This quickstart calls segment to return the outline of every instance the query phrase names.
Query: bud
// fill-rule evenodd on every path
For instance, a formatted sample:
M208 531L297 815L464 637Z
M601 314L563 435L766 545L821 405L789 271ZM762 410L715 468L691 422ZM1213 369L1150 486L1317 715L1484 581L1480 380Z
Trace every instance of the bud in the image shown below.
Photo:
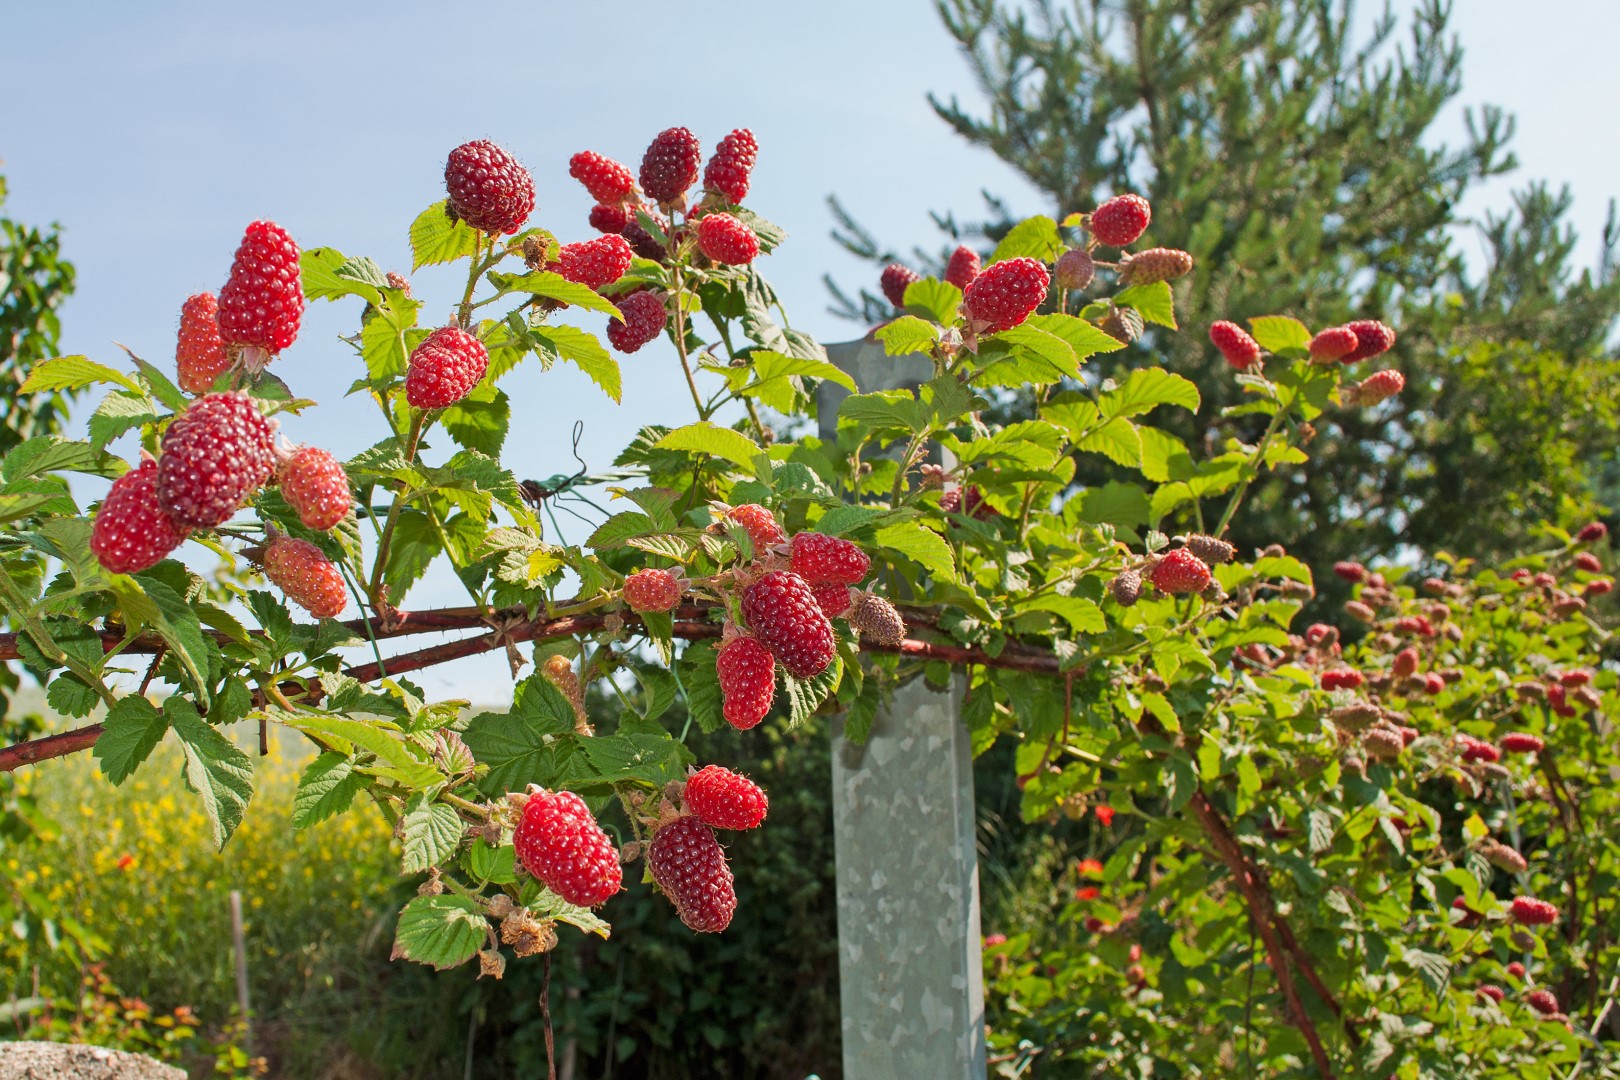
M1375 623L1377 617L1376 612L1368 605L1359 601L1350 601L1345 604L1345 612L1358 621L1369 624Z
M1585 600L1579 597L1568 595L1561 595L1554 600L1553 607L1553 614L1560 619L1567 618L1584 610L1587 606Z
M1124 607L1131 607L1136 603L1141 591L1142 581L1140 573L1134 570L1124 570L1109 582L1108 589L1117 603Z
M847 617L849 624L859 635L881 645L895 646L905 639L905 624L898 610L888 600L865 591L855 592Z
M1363 736L1363 745L1371 757L1380 760L1393 760L1400 756L1406 744L1399 730L1391 726L1377 725L1367 730Z
M1084 250L1075 249L1066 252L1056 260L1054 271L1055 282L1062 288L1073 291L1082 290L1090 285L1095 275L1095 265L1092 256Z
M1485 840L1480 847L1481 853L1487 861L1497 868L1513 874L1524 873L1528 867L1527 861L1516 849L1493 840Z
M489 976L497 980L503 977L506 964L504 956L497 950L486 949L478 951L479 969L479 978Z
M1105 333L1119 341L1128 344L1140 337L1146 327L1139 312L1129 307L1113 307L1109 314L1099 321L1098 325Z
M1337 727L1350 732L1359 732L1364 730L1381 716L1381 711L1378 706L1366 701L1359 701L1340 706L1330 712L1329 717Z
M1185 548L1206 564L1212 566L1228 562L1234 558L1236 551L1235 547L1229 543L1211 536L1199 534L1190 534L1183 541Z
M1166 248L1155 248L1126 256L1119 264L1120 281L1126 285L1139 285L1174 280L1190 272L1194 265L1194 258L1185 251Z
M1212 579L1207 587L1199 593L1201 599L1208 603L1221 603L1227 595L1219 582Z

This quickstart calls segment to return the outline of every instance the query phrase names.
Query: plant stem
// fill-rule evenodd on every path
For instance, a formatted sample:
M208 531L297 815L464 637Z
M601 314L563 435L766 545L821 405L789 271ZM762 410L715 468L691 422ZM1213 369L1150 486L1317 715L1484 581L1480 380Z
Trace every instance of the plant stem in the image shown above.
M388 517L379 542L372 578L368 590L373 605L379 602L379 596L391 542L404 501L406 492L402 483L402 490L398 492L390 507ZM417 413L412 420L406 455L407 462L414 461L420 437L426 418L426 413Z
M1257 445L1248 467L1249 475L1245 477L1233 493L1218 523L1210 534L1217 538L1222 537L1237 509L1243 496L1258 476L1269 441L1281 426L1287 411L1279 402L1279 407Z

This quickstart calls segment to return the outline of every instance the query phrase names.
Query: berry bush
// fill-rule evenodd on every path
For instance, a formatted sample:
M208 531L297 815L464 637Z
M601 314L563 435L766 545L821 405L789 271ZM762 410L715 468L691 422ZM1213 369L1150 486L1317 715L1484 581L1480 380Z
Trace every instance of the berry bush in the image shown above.
M1342 624L1294 625L1314 589L1313 571L1278 546L1239 552L1222 537L1243 499L1268 499L1268 480L1309 468L1316 422L1331 410L1375 409L1403 388L1395 330L1371 320L1324 328L1269 314L1202 327L1243 397L1220 418L1225 441L1190 448L1153 421L1203 404L1192 381L1161 366L1116 372L1109 354L1177 332L1174 289L1192 257L1151 244L1153 207L1127 192L1086 213L1020 222L989 253L963 249L940 280L891 265L880 284L896 311L872 336L889 355L926 357L932 374L917 388L862 393L809 336L788 326L758 264L783 244L783 231L744 205L759 144L746 129L729 133L707 163L694 133L674 127L654 137L637 172L592 150L565 163L598 203L574 241L534 224L535 186L523 162L487 140L449 152L441 200L409 225L415 265L463 265L467 282L447 325L430 325L407 277L327 247L302 248L272 222L251 223L217 302L185 300L175 374L132 355L132 370L68 356L34 366L25 393L108 387L82 441L40 436L13 450L0 472L0 602L14 631L2 647L39 677L57 711L100 722L0 750L6 768L89 749L115 785L173 751L222 846L249 811L255 762L230 733L275 724L320 750L300 780L291 825L302 828L371 803L393 824L416 895L398 912L395 958L491 976L608 929L626 874L654 884L691 932L721 933L745 918L726 846L735 830L768 843L770 794L719 762L697 761L684 736L844 711L846 738L864 742L889 690L907 679L966 679L965 718L978 751L1009 747L1026 822L1088 823L1082 883L1058 882L1054 919L991 944L992 1047L1007 1076L1041 1067L1108 1075L1550 1075L1616 1066L1604 1033L1618 983L1613 690L1598 599L1609 590L1604 529L1544 530L1545 547L1506 567L1417 555L1424 568L1333 566L1358 589ZM582 545L561 544L542 527L548 488L519 480L500 458L514 406L500 382L521 363L574 364L617 400L621 360L662 337L683 371L694 413L632 433L617 460L616 504ZM355 390L376 405L378 442L347 461L278 437L278 417L318 407L297 394L305 300L353 305ZM463 701L428 701L410 673L492 650L512 660L511 707L472 716ZM818 381L848 388L826 436L780 440L766 418L815 419ZM469 592L465 607L417 610L409 592L442 559ZM599 734L583 704L592 686L622 702L618 723ZM81 509L64 474L113 479L101 504ZM553 317L563 309L599 315L606 341ZM1103 463L1115 478L1096 486L1073 483L1079 460ZM140 439L135 462L107 451L125 433Z

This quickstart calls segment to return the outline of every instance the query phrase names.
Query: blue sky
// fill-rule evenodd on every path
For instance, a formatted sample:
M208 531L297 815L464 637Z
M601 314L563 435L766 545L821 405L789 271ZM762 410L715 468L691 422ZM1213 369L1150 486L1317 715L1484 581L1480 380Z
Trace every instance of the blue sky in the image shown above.
M305 246L330 246L408 271L407 225L441 195L444 153L466 139L491 137L519 155L537 176L538 222L568 239L588 238L588 198L566 172L573 151L593 148L634 166L652 133L681 123L710 144L737 125L754 129L762 148L749 205L789 229L789 243L762 264L798 325L825 340L845 340L858 330L826 313L823 272L857 284L872 274L829 240L825 196L836 191L858 217L899 248L937 242L927 211L953 209L972 217L984 187L1031 211L1045 209L1030 189L995 157L962 144L931 113L925 93L974 99L976 87L926 0L668 4L623 0L610 5L492 2L459 8L439 3L345 4L298 1L251 5L195 3L15 5L6 15L8 80L15 98L0 139L11 217L62 223L81 286L64 310L64 350L119 364L116 339L152 361L171 361L179 306L189 293L220 287L245 223L261 216L279 221ZM1500 104L1518 116L1522 174L1573 185L1582 258L1591 258L1618 162L1582 104L1609 100L1609 49L1620 27L1620 5L1576 0L1562 22L1580 33L1525 35L1522 7L1502 0L1463 0L1455 20L1468 54L1463 102ZM616 408L571 368L525 367L504 382L516 408L506 461L522 478L572 470L567 436L576 417L585 420L584 454L600 469L640 424L688 420L685 390L670 350L661 344L624 359L625 401ZM359 367L337 336L356 328L356 306L313 304L299 340L274 369L299 393L324 405L286 424L288 436L350 454L379 437L366 406L341 396ZM430 692L493 699L507 678L504 660L493 657L420 676ZM448 276L425 270L413 279L431 320L446 317L456 286ZM442 573L412 592L410 606L464 602L454 577ZM1469 200L1470 213L1505 205L1509 183L1496 182ZM1438 134L1455 140L1463 130L1460 104Z

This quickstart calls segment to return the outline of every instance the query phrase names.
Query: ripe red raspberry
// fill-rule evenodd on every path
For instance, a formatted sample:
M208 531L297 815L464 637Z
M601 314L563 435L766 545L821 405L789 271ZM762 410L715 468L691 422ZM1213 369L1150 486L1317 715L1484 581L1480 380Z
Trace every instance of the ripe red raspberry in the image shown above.
M631 609L639 613L654 612L668 612L678 605L682 592L681 581L666 569L647 568L634 572L626 578L622 590L624 600Z
M906 631L904 620L897 608L887 599L865 591L859 591L854 594L847 618L852 629L856 631L861 640L888 646L897 646L904 640Z
M1359 562L1349 561L1341 561L1335 563L1332 568L1335 575L1348 582L1359 583L1365 579L1367 572L1365 566Z
M1501 1003L1504 999L1505 995L1502 989L1494 985L1486 984L1478 987L1476 991L1481 997L1485 997L1496 1003Z
M1603 578L1588 582L1584 588L1584 594L1591 596L1601 596L1610 593L1613 588L1613 579Z
M747 531L753 543L755 557L760 556L774 546L788 541L786 534L771 512L760 504L745 504L731 508L726 517Z
M668 320L663 300L655 293L644 291L617 298L616 303L624 319L611 319L605 335L616 350L628 354L633 353L662 334Z
M1354 403L1364 406L1370 406L1381 402L1400 393L1404 388L1404 376L1398 370L1388 369L1374 373L1355 386Z
M1121 283L1130 286L1171 281L1190 273L1194 265L1194 257L1189 253L1178 249L1154 248L1126 257L1119 262L1119 274Z
M1329 363L1338 361L1355 350L1359 344L1356 335L1350 328L1341 326L1323 330L1313 337L1308 346L1312 360L1321 363Z
M1587 551L1583 551L1576 554L1574 564L1576 568L1591 573L1600 573L1603 568L1602 562L1593 554Z
M629 168L611 158L589 151L581 151L571 156L569 164L569 175L582 183L593 199L602 204L618 204L629 198L634 190L634 179Z
M1325 643L1330 645L1338 641L1338 632L1335 627L1320 623L1313 623L1306 629L1305 640L1307 644L1313 647L1321 646ZM1397 668L1399 664L1399 657L1397 657Z
M472 228L490 234L516 234L535 208L535 190L532 175L512 155L491 141L477 140L456 147L449 155L445 169L449 210Z
M209 390L217 378L230 368L231 364L217 323L218 305L213 293L204 292L188 297L183 306L176 349L176 367L179 385L187 393L198 394Z
M943 280L965 291L981 271L981 259L979 253L965 246L958 246L953 252L948 261Z
M1109 199L1094 210L1087 222L1093 236L1101 244L1114 247L1124 247L1136 241L1145 231L1151 220L1151 206L1145 198L1134 194L1125 194Z
M272 355L287 349L297 337L305 301L301 284L298 247L286 231L270 221L251 222L235 254L229 278L219 293L217 319L220 337L226 346L253 347Z
M737 730L747 730L757 726L769 711L775 692L775 658L761 643L751 637L738 637L722 646L716 657L717 674L722 693L724 718Z
M700 220L697 227L697 244L702 253L714 262L732 265L746 265L759 255L759 240L750 227L730 214L715 212L707 215Z
M1188 550L1181 548L1170 551L1155 564L1150 573L1150 580L1160 592L1171 594L1199 593L1209 586L1211 579L1209 567Z
M807 583L792 571L773 571L745 590L742 599L742 610L750 629L794 678L808 679L820 674L831 664L835 654L835 640L831 623L821 611Z
M1494 763L1500 761L1501 752L1496 746L1469 736L1463 736L1460 741L1463 750L1462 759L1466 762L1479 762Z
M629 269L633 255L631 244L621 235L605 235L591 240L565 244L559 249L558 272L567 280L585 285L594 290L616 282Z
M1512 753L1533 753L1541 751L1544 747L1544 741L1537 736L1523 732L1510 732L1503 735L1499 741L1500 748L1505 752Z
M1508 964L1505 969L1508 975L1519 980L1524 980L1526 973L1526 969L1522 963L1516 961Z
M758 141L749 129L739 128L731 132L718 143L704 170L703 185L706 189L718 191L734 204L741 203L749 191L751 172L758 154Z
M536 792L528 798L513 836L514 852L527 872L569 903L591 908L611 898L622 886L622 873L617 849L609 836L601 829L581 797L569 791Z
M111 573L137 573L154 565L182 544L190 531L172 520L159 505L156 496L157 462L148 458L115 480L94 519L89 547L104 568Z
M880 288L884 296L895 308L903 308L906 289L914 282L921 280L921 275L901 264L895 263L887 265L880 276Z
M1542 1015L1551 1016L1559 1013L1561 1009L1560 1005L1556 997L1552 992L1545 989L1534 989L1525 994L1525 1003Z
M704 823L716 829L747 830L758 827L767 815L768 801L762 789L751 780L719 765L710 764L689 777L685 788L685 806Z
M667 233L669 228L668 220L655 209L643 207L633 207L628 209L629 219L623 234L630 243L635 254L648 260L663 263L668 261L669 253L665 246L643 227L636 212L638 209L647 214L659 228Z
M1557 922L1559 918L1558 908L1550 903L1536 898L1520 896L1511 900L1511 915L1517 921L1526 925L1549 925Z
M654 880L672 901L683 924L697 932L721 932L729 925L736 908L733 876L726 862L724 851L710 827L696 817L688 815L679 818L655 831L649 850L648 865Z
M1419 655L1416 649L1411 646L1402 650L1395 656L1392 666L1392 674L1397 678L1404 678L1412 676L1416 671L1419 665Z
M1424 680L1425 688L1425 692L1432 696L1437 695L1444 691L1446 684L1442 676L1437 673L1431 672L1426 675Z
M273 427L246 393L222 393L203 395L172 421L163 438L156 487L159 504L182 528L212 528L229 518L274 472Z
M324 531L334 527L347 516L352 505L349 482L342 465L326 450L314 447L303 447L282 463L279 470L279 480L283 499L298 513L300 521L308 528Z
M486 374L489 354L479 339L454 326L445 326L434 331L412 351L406 377L406 399L411 406L420 409L446 408L464 399Z
M1576 687L1588 685L1592 680L1592 675L1590 671L1585 669L1575 669L1558 674L1557 681L1565 687Z
M1209 338L1225 358L1231 367L1239 371L1246 371L1261 361L1261 348L1252 336L1234 323L1223 320L1213 323L1209 331Z
M865 578L870 569L870 557L855 544L847 540L813 532L801 532L794 535L791 542L791 570L812 585L857 585Z
M1082 290L1089 286L1095 277L1095 262L1090 253L1080 249L1074 249L1066 252L1057 259L1054 268L1054 276L1058 286L1071 291Z
M1409 634L1416 634L1427 637L1435 637L1435 631L1431 622L1426 616L1402 616L1395 621L1395 629L1398 633Z
M1351 690L1359 688L1366 680L1360 671L1350 668L1338 668L1324 672L1321 676L1321 685L1325 690L1334 691L1347 689Z
M1342 357L1341 362L1348 364L1380 355L1390 349L1394 343L1396 335L1391 328L1380 322L1372 320L1359 320L1348 323L1346 328L1356 335L1357 347Z
M1567 689L1560 683L1554 683L1546 686L1546 698L1550 707L1557 715L1568 717L1576 715L1576 709L1567 702Z
M841 617L851 610L853 595L848 585L828 585L812 586L812 592L818 606L829 619Z
M639 174L642 190L657 203L683 203L686 191L697 181L701 159L701 146L696 136L684 126L667 129L655 136L644 155Z
M1046 297L1050 282L1050 276L1044 264L1032 258L1014 258L994 264L980 273L964 291L963 312L978 333L993 333L1010 329L1022 323L1037 310Z
M1608 526L1602 521L1593 521L1582 527L1575 535L1575 541L1583 543L1590 543L1604 539L1608 534Z
M597 203L591 210L589 216L589 224L596 230L605 234L619 235L625 233L633 220L633 211L624 204L611 204Z
M307 541L279 535L264 552L263 559L265 576L293 601L317 618L331 618L342 612L347 603L347 591L341 574L338 569L318 547Z

